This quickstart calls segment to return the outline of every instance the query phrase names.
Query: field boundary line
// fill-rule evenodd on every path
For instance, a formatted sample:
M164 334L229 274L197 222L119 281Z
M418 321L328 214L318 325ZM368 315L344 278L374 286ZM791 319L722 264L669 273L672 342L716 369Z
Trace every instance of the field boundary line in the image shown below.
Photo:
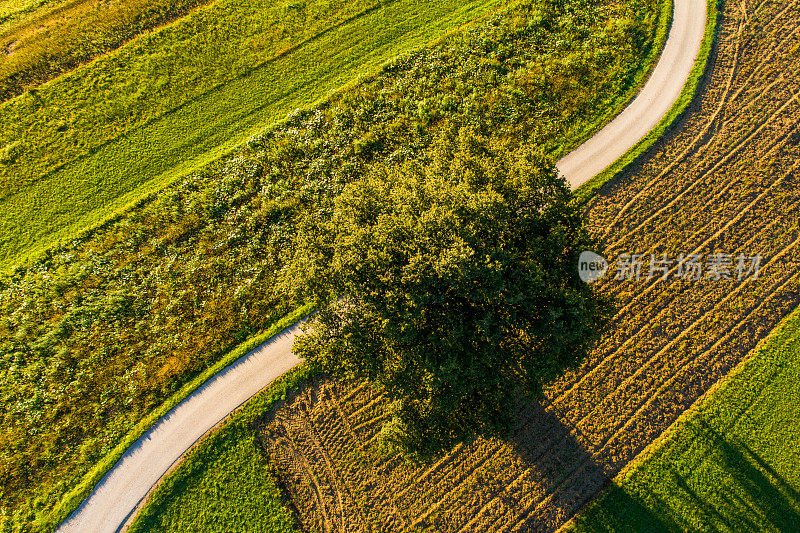
M156 116L152 117L130 129L125 131L94 146L87 151L57 165L39 176L26 182L25 186L33 185L50 178L63 169L92 157L103 148L125 139L145 128L163 120L206 97L212 95L231 83L248 78L257 71L299 50L303 47L318 40L329 32L337 30L354 21L377 10L395 3L400 0L384 0L384 1L359 12L307 38L248 68L236 75L205 90ZM25 191L12 190L0 196L0 202L4 202L17 196L26 194ZM214 160L223 158L232 151L246 143L246 139L231 148ZM167 173L181 164L178 164L154 177L150 181L157 180L159 176ZM264 129L269 129L274 125L269 123ZM274 122L276 126L286 119ZM5 102L0 102L1 109Z

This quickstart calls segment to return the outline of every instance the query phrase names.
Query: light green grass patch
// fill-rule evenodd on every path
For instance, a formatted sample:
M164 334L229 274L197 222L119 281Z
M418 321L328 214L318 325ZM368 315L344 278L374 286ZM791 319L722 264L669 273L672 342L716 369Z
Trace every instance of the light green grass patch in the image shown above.
M308 367L301 365L277 380L230 417L219 429L188 454L178 470L174 474L167 476L132 524L130 533L150 531L166 532L247 531L266 531L278 533L295 531L291 515L284 505L276 479L269 464L256 445L253 424L266 411L272 408L276 402L286 398L287 392L300 386L312 374Z
M0 2L0 32L12 23L11 22L20 18L24 15L35 12L38 9L48 4L50 0L4 0Z

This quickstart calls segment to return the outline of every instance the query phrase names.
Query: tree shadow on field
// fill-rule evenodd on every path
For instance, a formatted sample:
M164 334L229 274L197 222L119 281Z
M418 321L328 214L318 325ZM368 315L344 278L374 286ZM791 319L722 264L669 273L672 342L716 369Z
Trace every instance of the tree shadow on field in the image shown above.
M696 513L709 528L736 531L761 531L768 529L779 531L800 531L800 493L765 460L736 435L723 435L701 418L693 421L693 440L702 440L708 445L707 464L701 465L687 475L681 475L673 469L672 476L681 493L677 495L684 507L694 508ZM696 477L703 476L699 482L691 479L693 472Z
M513 435L508 442L530 473L529 493L520 495L519 501L505 503L515 507L518 523L510 530L522 532L544 532L557 530L599 495L616 488L611 480L613 474L608 466L599 462L590 451L587 438L581 435L576 429L565 424L561 417L543 406L541 401L528 401L521 404L518 409L517 424ZM666 531L671 529L655 512L621 490L616 490L615 498L622 498L621 503L644 519L650 531Z

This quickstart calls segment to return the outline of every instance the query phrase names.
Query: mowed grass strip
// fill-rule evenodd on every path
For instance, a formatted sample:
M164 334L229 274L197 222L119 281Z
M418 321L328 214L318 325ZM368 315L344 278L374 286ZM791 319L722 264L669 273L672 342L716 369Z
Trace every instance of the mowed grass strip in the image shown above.
M270 8L253 0L237 7L224 0L133 42L121 49L40 88L0 106L0 144L3 148L0 154L0 194L7 195L16 186L26 185L70 161L86 155L138 125L151 121L279 55L378 4L378 0L353 1L335 9L327 9L323 3L296 20L286 0ZM44 152L43 144L54 150Z
M5 0L0 3L0 31L6 31L14 23L27 17L31 17L44 11L49 4L57 3L50 0Z
M99 2L92 0L73 0L50 3L30 2L2 2L11 5L0 7L0 102L12 98L101 54L117 48L140 33L184 15L195 7L205 4L210 0L122 0L114 2Z
M611 531L715 530L720 531L795 531L800 525L800 409L800 309L798 309L731 375L689 412L658 442L645 452L640 460L618 479L611 489L567 529L578 532Z
M240 18L223 12L234 3L223 2L188 18L224 18L226 23L198 25L189 32L181 24L167 28L89 66L41 88L36 94L26 94L0 107L1 140L0 173L0 266L9 266L102 219L177 178L209 162L298 107L304 107L354 79L370 72L398 53L423 44L489 11L499 0L385 0L379 3L354 3L359 9L343 20L332 20L309 37L296 33L299 44L264 62L260 43L280 29L264 27L255 2L238 9L248 12ZM233 32L233 22L244 23Z

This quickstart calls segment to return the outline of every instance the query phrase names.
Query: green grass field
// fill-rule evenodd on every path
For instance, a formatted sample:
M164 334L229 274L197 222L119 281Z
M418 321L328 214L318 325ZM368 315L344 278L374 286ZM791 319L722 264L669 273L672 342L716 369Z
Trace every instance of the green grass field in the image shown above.
M7 31L13 23L37 13L37 11L43 11L51 2L47 0L4 0L0 2L0 31Z
M705 396L695 408L688 412L625 473L614 484L608 492L571 525L570 530L580 532L613 531L719 531L742 532L800 530L800 377L800 308L783 322L733 373Z
M0 101L8 100L102 54L117 48L137 35L182 16L199 5L206 4L209 0L120 0L112 2L98 2L94 0L2 0L0 4Z
M253 0L244 3L222 0L167 27L137 39L113 53L0 106L0 267L7 267L98 221L216 158L296 108L306 106L361 75L374 71L380 64L403 51L421 45L491 10L500 0L368 0L343 3L333 7L321 0L308 3L301 14L286 0L277 4Z

